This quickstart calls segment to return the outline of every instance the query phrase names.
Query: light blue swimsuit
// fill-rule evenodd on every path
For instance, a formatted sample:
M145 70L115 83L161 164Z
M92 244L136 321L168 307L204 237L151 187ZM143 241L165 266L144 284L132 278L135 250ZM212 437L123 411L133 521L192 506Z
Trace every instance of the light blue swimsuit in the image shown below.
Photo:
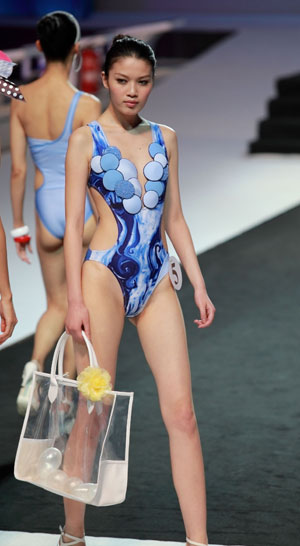
M158 283L168 272L169 257L161 238L161 222L166 188L168 177L168 164L167 151L160 128L157 124L151 123L152 141L149 147L149 161L145 166L143 171L146 179L145 192L142 197L142 186L138 179L138 173L136 167L130 160L123 158L119 149L114 146L110 146L100 125L96 121L89 124L92 133L94 145L90 176L88 182L88 186L98 191L113 212L118 228L118 236L117 241L109 250L94 250L88 249L85 259L97 261L109 268L118 280L123 294L125 314L129 317L137 315L142 311Z
M73 120L78 101L83 92L76 92L70 105L63 131L57 139L53 140L48 140L28 137L27 139L34 163L43 175L43 185L35 192L35 203L37 212L41 221L50 233L58 239L63 239L65 230L65 160L68 144L68 140L72 132ZM88 198L86 198L85 213L85 223L93 213Z

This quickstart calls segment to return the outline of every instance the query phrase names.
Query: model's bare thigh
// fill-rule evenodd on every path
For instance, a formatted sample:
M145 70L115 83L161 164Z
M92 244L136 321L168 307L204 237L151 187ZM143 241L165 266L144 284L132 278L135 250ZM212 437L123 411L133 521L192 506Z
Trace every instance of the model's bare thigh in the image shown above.
M189 361L186 338L185 327L181 309L177 296L167 275L156 288L142 313L134 319L145 355L156 381L163 417L170 418L169 414L175 409L181 409L177 406L192 407L191 382Z
M114 383L118 350L124 323L124 311L123 296L118 282L110 270L98 262L90 261L86 261L83 266L82 273L82 288L84 301L89 313L91 332L91 338L97 357L100 366L106 369L110 374Z
M38 217L36 218L36 236L37 248L39 256L43 278L46 290L48 302L56 302L60 305L66 306L66 284L64 260L63 247L63 241L55 237L47 230Z
M48 300L66 306L66 284L65 267L63 249L63 240L54 237L45 227L37 215L36 224L36 231L37 247L45 286ZM83 257L85 253L94 232L96 225L95 217L92 215L87 221L84 226L83 241Z

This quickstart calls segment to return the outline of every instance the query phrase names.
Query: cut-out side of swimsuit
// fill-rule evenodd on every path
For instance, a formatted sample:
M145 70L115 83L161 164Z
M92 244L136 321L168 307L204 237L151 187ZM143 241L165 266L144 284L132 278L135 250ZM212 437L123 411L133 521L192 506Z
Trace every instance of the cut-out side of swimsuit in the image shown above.
M69 108L63 131L59 137L54 140L41 139L37 138L27 137L28 144L30 149L33 161L36 166L43 175L43 184L35 191L35 205L38 216L42 223L53 236L59 239L63 238L65 230L65 159L68 145L68 141L71 134L75 112L82 92L77 92L74 95ZM85 211L85 222L89 219L93 212L88 198L86 196Z
M101 126L96 122L91 122L90 126L94 143L94 148L88 185L98 191L110 208L115 218L118 230L117 242L108 250L87 250L86 260L95 260L109 268L118 280L123 294L125 314L129 317L135 316L142 311L158 283L168 272L168 253L164 247L161 235L161 224L168 173L168 160L166 148L160 128L157 124L151 123L152 141L148 147L150 160L144 167L143 172L146 179L144 195L142 197L142 186L138 179L137 169L133 162L123 157L119 149L109 144Z

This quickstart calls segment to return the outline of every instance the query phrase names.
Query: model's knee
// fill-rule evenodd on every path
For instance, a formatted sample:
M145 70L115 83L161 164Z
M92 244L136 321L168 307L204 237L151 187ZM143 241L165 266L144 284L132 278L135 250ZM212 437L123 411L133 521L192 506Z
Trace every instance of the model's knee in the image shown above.
M56 313L59 315L65 316L67 312L67 301L63 298L60 300L54 300L50 298L48 298L47 304L47 308L48 310Z
M193 435L197 429L197 423L195 414L192 405L188 402L182 401L176 404L175 404L173 408L167 410L163 415L166 426L169 432L176 431L176 430L184 433L188 435Z

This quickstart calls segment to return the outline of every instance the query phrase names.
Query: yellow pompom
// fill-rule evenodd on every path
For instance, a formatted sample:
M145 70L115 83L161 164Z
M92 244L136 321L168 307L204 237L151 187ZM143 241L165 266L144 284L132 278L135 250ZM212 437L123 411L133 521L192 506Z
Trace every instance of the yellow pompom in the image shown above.
M84 397L94 402L100 401L106 393L112 389L111 380L110 374L106 370L99 368L94 368L90 366L84 369L77 377L78 386L78 390L82 393Z

